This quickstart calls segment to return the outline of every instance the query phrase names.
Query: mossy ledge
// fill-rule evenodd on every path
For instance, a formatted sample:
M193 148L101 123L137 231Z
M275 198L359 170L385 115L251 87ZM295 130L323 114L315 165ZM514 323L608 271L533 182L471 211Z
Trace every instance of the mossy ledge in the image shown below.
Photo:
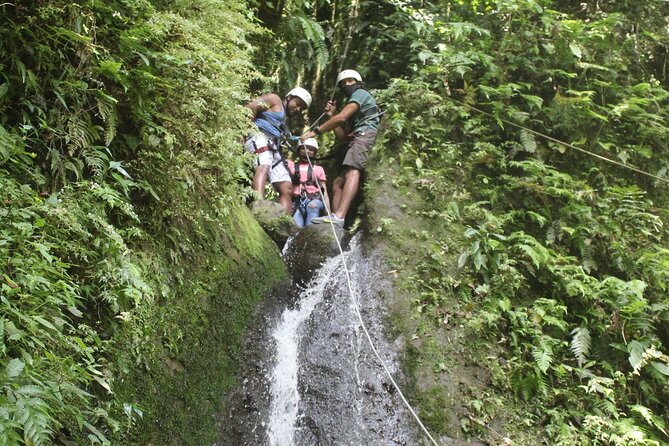
M164 280L173 284L162 299L138 307L128 317L142 320L141 324L126 324L114 337L113 363L118 364L114 384L117 398L143 409L143 419L128 437L114 439L114 444L180 444L210 444L214 439L225 393L234 385L236 368L240 361L240 338L256 305L270 287L286 278L285 269L276 246L260 227L246 208L241 206L234 209L222 226L227 230L194 241L201 249L187 267L183 280L170 280L166 270Z

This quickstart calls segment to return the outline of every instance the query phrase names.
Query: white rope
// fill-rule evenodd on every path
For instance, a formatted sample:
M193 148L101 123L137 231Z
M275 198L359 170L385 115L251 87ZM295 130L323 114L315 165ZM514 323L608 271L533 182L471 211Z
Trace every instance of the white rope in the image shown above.
M330 225L340 253L350 296L353 303L358 320L372 350L403 402L425 434L434 446L439 446L413 409L402 392L384 361L378 352L363 319L360 311L359 304L352 287L350 274L345 256L332 219L330 219ZM341 71L343 67L352 37L353 20L358 16L359 0L354 3L354 9L349 28L344 52L340 60L340 64L339 71ZM310 129L313 129L325 115L325 111L311 124ZM323 199L325 209L328 216L332 216L329 204ZM313 171L314 167L307 151L305 150L307 161ZM324 190L316 176L315 178L316 184L320 191ZM337 84L335 83L330 100L332 101L336 92Z
M403 402L419 425L424 433L429 439L434 446L439 446L413 409L405 397L397 383L395 381L390 371L378 352L375 346L368 330L365 324L360 311L359 304L352 287L350 273L347 264L346 258L336 231L332 218L330 218L330 225L340 253L350 296L354 305L355 311L363 331L373 352L385 371L395 389L400 396ZM307 160L312 170L315 170L308 153L308 151L305 150ZM329 205L323 199L327 215L331 216ZM315 177L317 187L322 191L321 185L317 177Z
M446 99L484 115L500 121L504 123L520 129L525 130L535 135L588 155L618 166L647 176L662 182L669 183L669 179L663 178L638 168L617 161L609 158L558 139L516 123L504 118L497 117L491 113L485 111L469 104L449 96L446 96Z
M353 6L353 12L350 18L349 23L348 33L345 39L346 43L345 44L344 52L340 58L340 63L339 68L337 73L341 72L345 63L350 44L352 40L352 35L354 23L358 16L359 12L360 0L356 0ZM313 130L319 123L324 116L325 116L326 112L324 112L309 126L309 130ZM336 93L337 89L337 82L335 82L329 102L332 102Z

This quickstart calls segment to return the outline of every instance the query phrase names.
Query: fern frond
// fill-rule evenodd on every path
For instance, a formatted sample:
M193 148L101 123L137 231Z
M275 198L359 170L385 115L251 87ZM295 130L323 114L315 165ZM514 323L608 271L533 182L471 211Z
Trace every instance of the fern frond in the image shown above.
M101 127L93 124L90 121L90 116L86 115L84 120L78 117L72 117L68 120L67 131L67 139L70 147L69 154L71 155L84 148L91 146L94 142L98 140Z
M57 422L49 414L49 406L43 399L36 397L28 397L21 395L20 391L15 393L17 399L16 403L17 417L17 421L23 426L24 438L28 439L34 446L39 446L51 444L51 437L53 433L52 425L57 425Z
M630 407L632 411L642 417L646 423L662 432L665 436L669 437L669 434L667 433L665 423L661 416L655 415L652 410L644 406L640 405L634 405Z
M19 446L23 444L21 436L17 432L19 425L10 425L9 420L2 418L0 424L0 444L8 446Z
M309 42L315 53L317 62L321 67L327 64L329 60L329 52L326 43L326 37L322 27L318 22L307 17L299 17L299 22L303 33L307 41Z
M538 374L536 376L536 392L544 396L547 396L549 387L546 378L546 376Z
M508 239L510 241L515 242L514 247L521 251L525 256L529 257L530 260L535 269L538 269L545 265L548 260L551 256L551 252L532 236L521 231L517 231L510 235Z
M578 327L571 331L572 337L570 349L575 356L579 367L582 367L590 353L591 343L590 331L585 327Z
M603 398L595 401L595 407L604 415L612 417L618 420L619 414L615 402L608 398Z
M99 176L105 171L109 164L109 155L105 148L96 146L92 146L83 150L82 154L84 158L87 167L92 171L94 175Z
M520 130L520 140L525 151L531 153L535 153L537 149L537 143L534 134L533 134L527 130Z
M105 140L105 146L108 146L115 137L117 129L117 110L115 105L117 101L113 98L105 94L102 94L96 99L98 112L100 116L105 124L105 130L104 134Z
M533 346L532 351L532 356L534 360L536 365L542 373L546 373L553 361L553 352L551 346L543 341L542 339L539 346Z

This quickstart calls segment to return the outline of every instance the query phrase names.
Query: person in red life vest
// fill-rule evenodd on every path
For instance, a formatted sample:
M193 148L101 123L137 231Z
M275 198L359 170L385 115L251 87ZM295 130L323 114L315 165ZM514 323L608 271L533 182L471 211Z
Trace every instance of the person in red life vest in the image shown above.
M292 195L292 182L280 151L282 138L288 132L287 123L288 117L307 109L311 103L312 98L309 92L303 88L297 87L289 91L284 99L273 93L263 95L250 102L245 106L252 111L252 118L258 130L246 138L244 145L247 150L255 155L254 168L253 189L260 195L261 199L265 197L265 186L268 178L275 189L279 194L279 202L287 213L291 213Z
M343 162L342 171L332 184L333 194L331 215L314 219L312 223L331 223L343 227L347 213L358 191L367 162L368 152L375 142L381 114L374 98L364 87L361 75L356 70L346 69L339 73L337 80L340 91L347 99L343 108L335 114L336 103L328 102L324 112L330 119L301 136L302 141L332 130L338 140L347 144L346 154Z
M314 158L318 149L318 144L315 139L311 138L299 143L297 148L299 160L296 163L291 160L288 161L288 168L291 175L293 187L293 207L294 211L293 218L298 227L302 228L311 224L313 219L319 216L327 204L329 209L329 202L326 185L326 176L323 168L318 165L311 166L308 161L307 154L310 160Z

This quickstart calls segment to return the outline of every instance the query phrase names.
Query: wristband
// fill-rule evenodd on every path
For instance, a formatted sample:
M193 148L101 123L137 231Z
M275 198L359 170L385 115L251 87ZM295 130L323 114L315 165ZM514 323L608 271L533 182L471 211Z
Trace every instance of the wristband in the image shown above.
M322 135L322 133L317 126L313 131L316 135Z

